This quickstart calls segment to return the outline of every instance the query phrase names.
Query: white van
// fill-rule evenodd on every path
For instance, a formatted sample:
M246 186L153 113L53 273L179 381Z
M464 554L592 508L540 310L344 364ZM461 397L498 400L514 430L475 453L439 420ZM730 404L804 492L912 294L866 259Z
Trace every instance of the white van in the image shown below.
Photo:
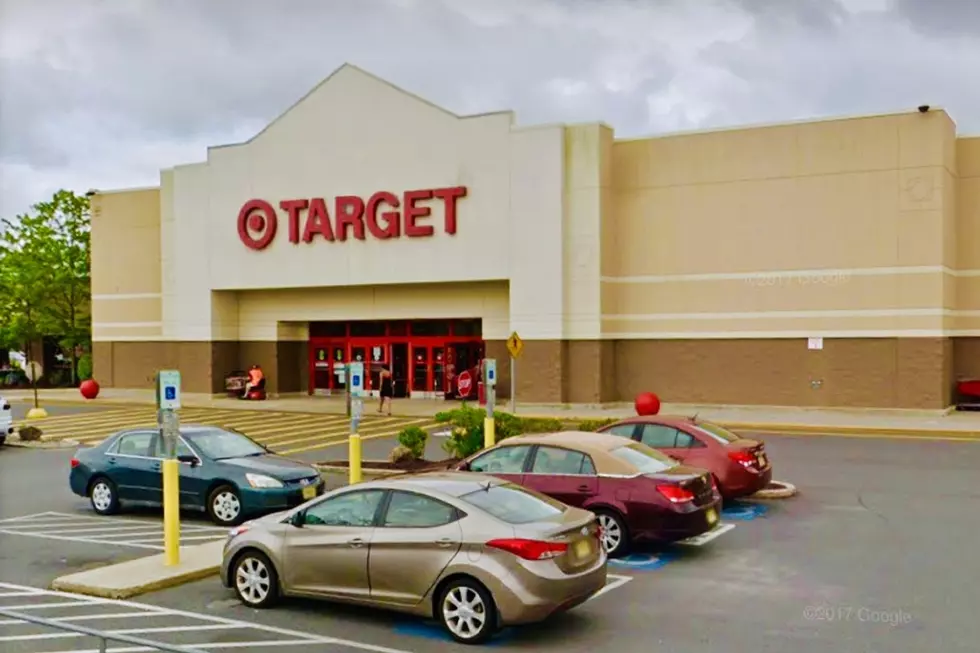
M9 402L0 395L0 445L4 444L8 436L12 435L14 430L12 408Z

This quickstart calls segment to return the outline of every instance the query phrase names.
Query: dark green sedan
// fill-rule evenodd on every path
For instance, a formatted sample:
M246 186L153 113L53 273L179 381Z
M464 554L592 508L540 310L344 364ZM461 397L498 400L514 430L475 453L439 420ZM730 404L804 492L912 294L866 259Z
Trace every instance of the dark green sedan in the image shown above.
M323 482L313 466L277 455L239 432L212 426L187 425L180 428L177 457L181 464L179 486L182 508L204 511L218 525L235 526L250 517L295 507L323 492ZM94 510L102 516L117 513L123 504L162 505L162 463L164 459L164 444L158 429L142 428L121 431L94 447L80 449L71 460L70 487L75 494L89 499Z

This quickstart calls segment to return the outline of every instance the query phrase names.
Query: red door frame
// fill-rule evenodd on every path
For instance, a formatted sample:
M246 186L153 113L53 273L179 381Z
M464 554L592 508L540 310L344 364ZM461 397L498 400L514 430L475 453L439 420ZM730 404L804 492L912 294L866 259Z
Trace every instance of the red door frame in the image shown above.
M316 349L327 348L328 355L332 353L331 348L337 346L343 346L345 354L345 363L350 362L353 347L365 347L365 365L371 363L371 347L382 346L382 363L389 364L391 357L391 345L397 343L408 344L408 359L407 364L409 397L412 391L414 379L414 360L413 351L414 347L426 347L428 351L426 392L433 392L433 369L434 361L432 349L442 347L444 353L443 364L444 376L448 371L448 351L450 346L457 344L483 344L483 336L463 336L459 335L437 336L385 336L372 337L311 337L309 343L309 383L308 394L315 394L315 377ZM331 366L329 378L329 390L335 390L336 376ZM371 374L365 373L365 390L371 390ZM448 380L444 377L443 382L443 391L448 390ZM331 365L335 362L331 357Z

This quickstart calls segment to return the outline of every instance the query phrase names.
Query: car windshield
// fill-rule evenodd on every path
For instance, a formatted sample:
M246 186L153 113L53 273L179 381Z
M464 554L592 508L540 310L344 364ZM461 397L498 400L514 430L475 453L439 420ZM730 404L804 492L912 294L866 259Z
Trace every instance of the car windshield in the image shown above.
M694 427L700 432L717 441L723 444L728 444L740 440L739 436L717 425L709 423L697 423Z
M611 454L635 467L641 473L658 473L680 465L678 461L652 448L641 443L634 442L612 450Z
M243 434L216 428L191 431L183 434L185 438L190 442L205 456L214 460L227 459L262 455L268 453L263 447Z
M458 497L462 500L505 522L512 524L523 524L550 518L565 512L565 505L548 497L513 484L505 484L486 487Z

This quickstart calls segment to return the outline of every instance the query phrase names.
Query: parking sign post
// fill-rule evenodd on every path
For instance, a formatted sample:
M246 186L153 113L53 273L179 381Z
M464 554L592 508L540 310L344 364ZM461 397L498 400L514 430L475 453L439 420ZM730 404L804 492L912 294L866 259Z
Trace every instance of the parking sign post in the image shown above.
M510 401L511 413L516 415L516 362L523 350L524 344L518 333L514 331L505 343L510 354L510 364L511 376L510 380L511 396Z
M165 458L162 465L165 563L168 567L179 565L180 522L179 517L179 464L176 458L176 450L179 437L179 418L177 412L181 406L180 395L181 378L178 370L160 370L157 375L157 389L156 396L158 412L158 423L165 450Z
M349 484L361 483L362 477L362 447L361 438L358 432L363 410L364 364L360 362L351 362L349 368L350 372L347 379L351 400L351 417L349 441Z
M485 391L486 401L486 414L484 426L484 448L489 448L495 445L495 421L494 416L496 376L496 359L484 359L482 364L483 376L483 383Z

